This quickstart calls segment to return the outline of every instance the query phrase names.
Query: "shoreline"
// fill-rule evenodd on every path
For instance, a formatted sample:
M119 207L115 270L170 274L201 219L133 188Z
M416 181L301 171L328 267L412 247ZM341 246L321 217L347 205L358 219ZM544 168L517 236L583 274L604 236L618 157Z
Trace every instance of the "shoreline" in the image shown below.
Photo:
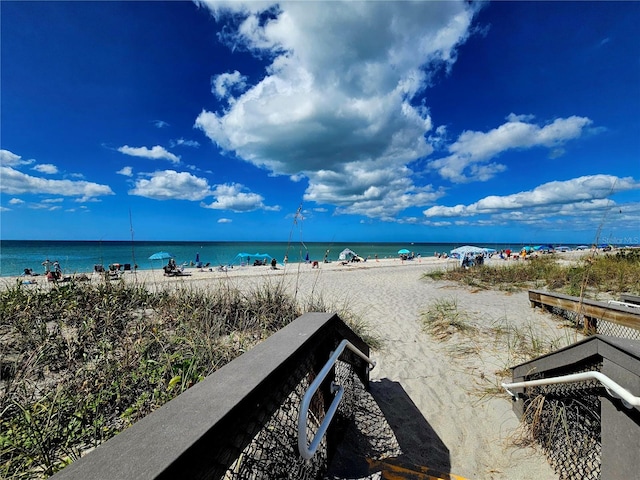
M368 259L360 262L350 262L332 261L327 263L319 262L316 268L313 262L300 262L278 263L275 270L269 265L255 266L251 265L226 267L224 271L219 270L218 265L200 268L193 266L181 267L183 275L166 276L162 268L141 269L118 272L118 277L111 280L120 279L154 285L179 282L185 283L189 281L199 282L213 279L264 276L274 277L295 274L304 274L308 272L366 270L394 267L416 268L421 266L430 270L441 268L449 269L460 266L460 260L451 257L443 258L430 256L404 260L397 258ZM26 285L51 285L57 282L48 281L45 273L30 275L26 274L0 277L0 287L5 288L22 282ZM550 253L561 265L568 265L594 254L591 250ZM104 274L93 271L70 274L63 274L63 279L97 282L104 281ZM485 260L487 266L508 266L524 260L512 253L512 259L502 259L495 255ZM538 256L545 257L549 255L533 254L526 259ZM603 253L596 251L595 256ZM63 280L57 284L65 284ZM614 251L603 254L615 253Z

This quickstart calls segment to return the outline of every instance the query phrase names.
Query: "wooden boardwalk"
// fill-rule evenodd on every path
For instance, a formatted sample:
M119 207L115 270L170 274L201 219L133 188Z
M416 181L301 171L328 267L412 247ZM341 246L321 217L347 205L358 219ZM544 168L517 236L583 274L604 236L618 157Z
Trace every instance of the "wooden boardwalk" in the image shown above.
M532 307L558 308L566 311L573 312L584 317L585 321L585 327L590 328L595 327L597 321L601 320L634 329L640 330L640 309L635 306L630 306L619 303L611 303L598 301L562 294L537 290L529 290L529 298ZM628 296L623 300L630 304L629 300L639 298L634 296Z

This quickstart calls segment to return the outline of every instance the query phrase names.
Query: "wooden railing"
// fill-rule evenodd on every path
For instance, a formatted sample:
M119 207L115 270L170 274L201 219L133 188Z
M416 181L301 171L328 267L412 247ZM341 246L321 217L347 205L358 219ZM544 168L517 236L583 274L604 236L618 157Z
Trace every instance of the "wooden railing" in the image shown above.
M592 300L558 293L535 290L529 290L529 299L532 307L556 308L575 313L584 317L585 323L585 327L588 328L592 325L594 320L602 320L633 329L640 330L640 309L618 304L610 304L606 302Z
M307 313L160 408L54 475L54 480L87 479L152 480L186 478L208 479L229 478L314 478L322 469L301 458L297 450L297 415L299 410L298 391L313 379L342 339L347 339L367 356L370 348L336 314L320 313ZM340 360L352 368L359 381L368 386L368 363L346 352ZM316 416L323 415L322 398L330 399L329 384L337 374L333 372L320 389L321 397L314 405ZM328 462L331 438L338 442L337 434L331 431L325 450L324 462ZM257 470L264 467L285 470L289 476L279 472ZM237 472L243 468L250 470L251 475L241 475ZM263 440L252 451L256 439ZM254 455L264 455L256 460Z

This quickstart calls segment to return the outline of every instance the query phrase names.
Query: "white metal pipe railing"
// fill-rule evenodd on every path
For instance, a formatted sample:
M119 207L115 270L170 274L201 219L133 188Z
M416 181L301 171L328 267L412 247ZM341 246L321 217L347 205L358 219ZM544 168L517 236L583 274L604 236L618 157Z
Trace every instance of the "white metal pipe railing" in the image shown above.
M298 448L301 456L305 459L310 459L315 453L338 407L344 392L344 387L331 382L331 393L335 394L334 398L315 436L312 440L310 445L307 445L307 423L309 406L314 395L346 347L369 364L368 371L377 364L351 343L345 339L338 346L307 390L302 400L298 420Z
M502 387L512 396L517 397L510 389L528 387L556 384L568 383L572 383L589 380L597 380L604 386L606 390L612 397L620 399L627 408L631 408L640 406L640 397L634 395L607 376L597 371L586 372L535 380L511 383L501 383Z
M608 300L608 304L610 305L627 307L628 308L640 308L640 305L638 304L631 303L622 301L612 300Z

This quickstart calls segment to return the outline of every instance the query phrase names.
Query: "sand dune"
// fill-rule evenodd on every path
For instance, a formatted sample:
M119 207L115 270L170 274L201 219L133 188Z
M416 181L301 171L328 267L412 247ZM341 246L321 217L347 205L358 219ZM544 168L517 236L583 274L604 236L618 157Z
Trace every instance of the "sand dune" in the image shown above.
M511 401L504 392L487 396L486 391L500 383L495 373L517 363L514 352L506 347L506 340L495 333L516 329L536 332L542 338L564 344L577 340L576 335L547 313L530 307L527 292L478 291L446 281L435 281L422 276L428 270L454 267L458 263L453 260L426 258L412 261L389 259L345 265L338 263L322 264L316 269L307 264L289 264L276 270L266 267L240 267L224 272L188 269L189 276L167 278L159 270L125 274L125 280L143 282L151 288L183 287L196 288L212 288L223 283L243 288L254 288L266 282L283 282L288 291L304 302L310 298L322 298L323 302L339 309L345 306L363 319L373 333L384 341L384 347L372 353L378 365L371 373L371 390L395 432L401 432L403 453L408 460L437 469L446 468L452 473L474 479L558 479L539 450L514 445L519 422L511 409ZM453 334L447 341L437 340L423 330L421 315L437 301L454 303L467 322L477 329L472 335Z

